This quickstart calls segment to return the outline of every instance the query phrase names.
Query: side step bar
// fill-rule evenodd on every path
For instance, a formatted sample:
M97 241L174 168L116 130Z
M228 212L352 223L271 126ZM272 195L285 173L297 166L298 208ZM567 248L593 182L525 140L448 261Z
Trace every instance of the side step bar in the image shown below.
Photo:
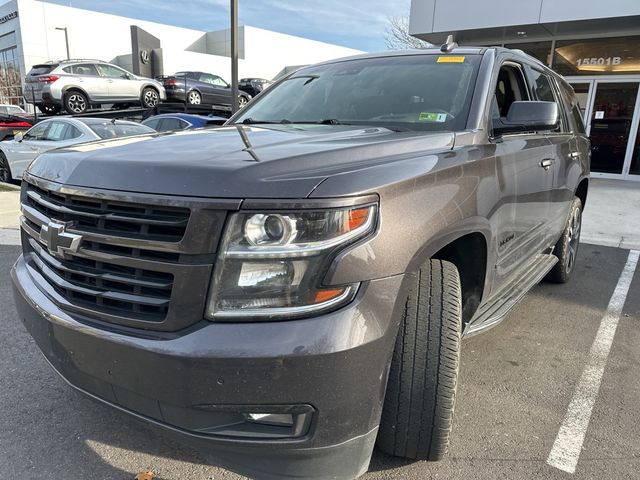
M557 257L551 254L539 254L524 270L521 274L495 294L488 302L480 307L472 319L463 333L465 337L471 336L485 330L498 324L509 312L524 296L530 289L539 283L558 261Z

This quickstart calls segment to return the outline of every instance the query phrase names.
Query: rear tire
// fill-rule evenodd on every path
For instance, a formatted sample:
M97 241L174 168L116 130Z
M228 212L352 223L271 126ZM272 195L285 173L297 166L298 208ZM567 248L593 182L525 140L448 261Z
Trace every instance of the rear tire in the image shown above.
M70 114L80 114L84 113L88 110L89 106L89 102L87 96L83 93L74 89L73 91L67 92L64 97L64 106L66 111Z
M582 203L579 197L574 197L571 207L570 213L564 230L560 238L554 248L553 253L559 260L545 278L549 281L556 283L564 283L568 282L574 269L576 259L579 245L579 240L581 231Z
M388 454L411 459L440 460L448 448L453 418L459 364L462 315L460 278L456 267L450 262L439 260L430 260L420 270L417 278L411 286L392 359L377 444L382 451Z
M8 161L4 153L0 151L0 183L12 183L13 179Z
M193 105L200 105L202 102L202 98L199 92L197 91L193 90L189 92L187 96L187 100L188 104Z

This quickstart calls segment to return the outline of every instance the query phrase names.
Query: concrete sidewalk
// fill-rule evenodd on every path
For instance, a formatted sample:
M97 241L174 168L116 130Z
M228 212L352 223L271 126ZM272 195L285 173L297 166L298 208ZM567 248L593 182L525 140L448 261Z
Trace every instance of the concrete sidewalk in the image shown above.
M622 248L640 249L640 182L629 182L614 180L595 179L591 180L586 207L584 213L581 241L585 243ZM0 191L0 244L19 244L19 189L14 191Z
M640 249L640 182L609 180L594 178L590 183L586 207L584 211L581 242L621 248Z
M0 217L0 244L20 244L19 225L19 189L10 185L0 184ZM5 191L7 190L14 190L12 191Z

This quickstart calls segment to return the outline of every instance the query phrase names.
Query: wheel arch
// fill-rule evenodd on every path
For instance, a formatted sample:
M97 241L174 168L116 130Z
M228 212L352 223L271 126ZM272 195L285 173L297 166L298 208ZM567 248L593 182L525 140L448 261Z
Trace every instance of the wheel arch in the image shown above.
M490 281L490 265L494 264L495 259L490 247L492 236L489 221L482 217L473 217L448 228L426 243L414 257L407 269L407 273L416 272L430 259L446 260L454 264L459 272L462 289L463 319L463 328L471 319L487 294L489 289L487 287Z
M584 209L587 199L589 184L589 178L585 176L579 183L576 189L575 194L581 200L582 204L582 208Z
M73 91L77 91L81 93L86 97L89 102L92 102L92 100L88 93L82 88L78 86L74 85L69 85L71 86L65 86L62 90L63 102L62 102L64 106L64 99L68 93Z

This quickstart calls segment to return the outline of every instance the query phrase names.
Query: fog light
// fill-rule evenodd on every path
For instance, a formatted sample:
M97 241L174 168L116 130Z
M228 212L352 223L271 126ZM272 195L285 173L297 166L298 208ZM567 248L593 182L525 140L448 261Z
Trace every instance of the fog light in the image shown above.
M247 415L247 419L252 422L270 425L279 426L294 427L294 416L291 414L279 414L257 413L251 413Z

